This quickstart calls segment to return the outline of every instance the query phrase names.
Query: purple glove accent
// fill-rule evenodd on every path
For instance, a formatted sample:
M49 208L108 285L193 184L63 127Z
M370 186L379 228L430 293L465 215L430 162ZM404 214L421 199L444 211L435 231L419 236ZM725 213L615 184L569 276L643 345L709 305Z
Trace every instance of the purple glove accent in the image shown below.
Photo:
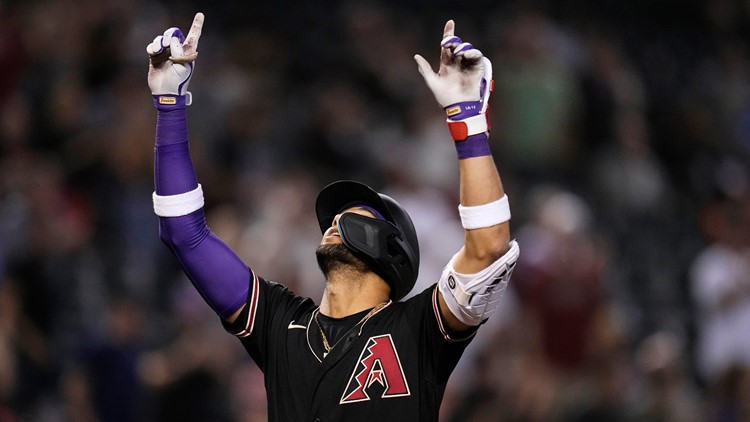
M459 121L480 114L482 107L482 101L467 101L453 104L444 108L448 114L448 119L454 121Z
M181 94L181 96L169 94L165 94L161 95L153 95L155 108L160 111L171 111L183 109L183 111L186 107L186 96ZM189 80L189 76L185 82L181 83L178 89L182 90L182 86ZM192 64L190 64L191 73L192 71Z
M458 45L462 43L462 39L456 36L451 36L444 38L441 42L441 47L446 47Z
M456 141L455 143L458 159L460 160L474 157L487 156L491 155L491 152L488 140L488 133L481 133L479 134L471 135L466 140L460 141Z
M194 64L192 62L185 65L186 66L187 66L189 70L188 77L182 82L178 85L178 92L183 92L183 88L190 80L191 79L194 68ZM186 96L182 96L184 102Z
M184 216L166 218L160 216L160 238L170 248L177 258L184 271L203 298L220 317L225 319L232 315L246 302L252 272L243 261L220 239L207 227L203 209Z
M472 44L470 43L464 43L460 45L454 50L454 54L458 55L466 51L470 50L474 48Z
M185 39L185 37L184 35L179 28L174 28L174 32L173 32L172 36L176 36L179 39L180 43L184 43Z

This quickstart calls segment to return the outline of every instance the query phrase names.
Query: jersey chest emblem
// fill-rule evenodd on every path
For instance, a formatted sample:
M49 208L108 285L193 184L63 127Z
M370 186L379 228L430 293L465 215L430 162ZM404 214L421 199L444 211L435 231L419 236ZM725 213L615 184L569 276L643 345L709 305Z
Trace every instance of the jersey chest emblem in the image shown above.
M383 391L381 397L386 398L409 396L410 392L399 357L390 334L386 334L369 338L359 357L339 404L346 404L370 400L369 390L377 383L377 389Z

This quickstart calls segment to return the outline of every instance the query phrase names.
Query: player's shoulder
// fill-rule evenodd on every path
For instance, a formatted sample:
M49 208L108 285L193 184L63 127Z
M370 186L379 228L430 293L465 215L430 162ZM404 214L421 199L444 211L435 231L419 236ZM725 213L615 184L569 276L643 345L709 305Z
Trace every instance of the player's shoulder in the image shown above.
M274 308L278 308L283 303L291 312L295 314L312 312L317 306L311 298L296 294L291 288L284 284L258 277L265 290L266 301Z
M295 294L289 287L281 283L268 280L256 274L253 274L253 282L248 294L245 306L236 320L230 324L225 322L225 328L235 335L246 336L255 331L256 327L271 329L274 325L284 328L289 321L302 320L306 314L310 314L316 306L313 299Z
M398 303L400 303L407 306L411 305L412 306L418 303L423 302L431 302L435 293L437 290L437 283L434 283L423 290L413 295L409 296Z
M433 308L433 303L435 299L436 285L435 283L417 294L413 295L394 303L390 308L392 308L389 312L398 313L402 313L410 315L418 314L426 312L431 312Z

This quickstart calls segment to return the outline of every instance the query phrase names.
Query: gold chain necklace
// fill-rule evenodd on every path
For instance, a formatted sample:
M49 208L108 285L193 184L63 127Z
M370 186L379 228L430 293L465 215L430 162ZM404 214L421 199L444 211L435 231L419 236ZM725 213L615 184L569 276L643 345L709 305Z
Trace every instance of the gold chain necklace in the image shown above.
M323 330L318 318L320 311L318 310L314 317L317 326L321 335L323 343L325 350L323 357L325 357L329 354L333 347L329 343L328 339ZM367 320L386 305L388 304L388 302L384 302L379 304L370 310L361 320L357 322L354 326L355 327L363 323Z

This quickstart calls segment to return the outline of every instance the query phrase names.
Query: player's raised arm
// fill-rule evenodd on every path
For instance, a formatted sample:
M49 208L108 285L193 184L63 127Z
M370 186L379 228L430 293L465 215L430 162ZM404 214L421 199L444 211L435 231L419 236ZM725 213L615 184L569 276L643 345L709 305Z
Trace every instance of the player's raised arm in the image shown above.
M204 17L203 13L197 13L187 37L177 28L170 28L148 45L146 50L150 58L148 81L157 111L157 118L154 172L155 191L153 195L154 211L159 217L160 237L174 253L183 269L202 296L220 317L230 322L235 319L244 306L249 286L250 271L240 258L207 227L203 208L204 203L202 188L198 181L189 152L186 106L193 101L188 86L193 73Z
M518 243L510 240L509 229L510 212L509 203L490 150L487 114L489 97L492 90L492 64L478 49L456 36L454 22L449 19L444 28L438 73L434 72L428 62L420 55L415 56L419 71L438 102L445 110L450 133L455 143L459 161L460 199L459 213L465 232L465 245L446 265L438 285L440 292L440 310L449 327L455 330L461 330L478 325L492 314L506 287L519 253Z

